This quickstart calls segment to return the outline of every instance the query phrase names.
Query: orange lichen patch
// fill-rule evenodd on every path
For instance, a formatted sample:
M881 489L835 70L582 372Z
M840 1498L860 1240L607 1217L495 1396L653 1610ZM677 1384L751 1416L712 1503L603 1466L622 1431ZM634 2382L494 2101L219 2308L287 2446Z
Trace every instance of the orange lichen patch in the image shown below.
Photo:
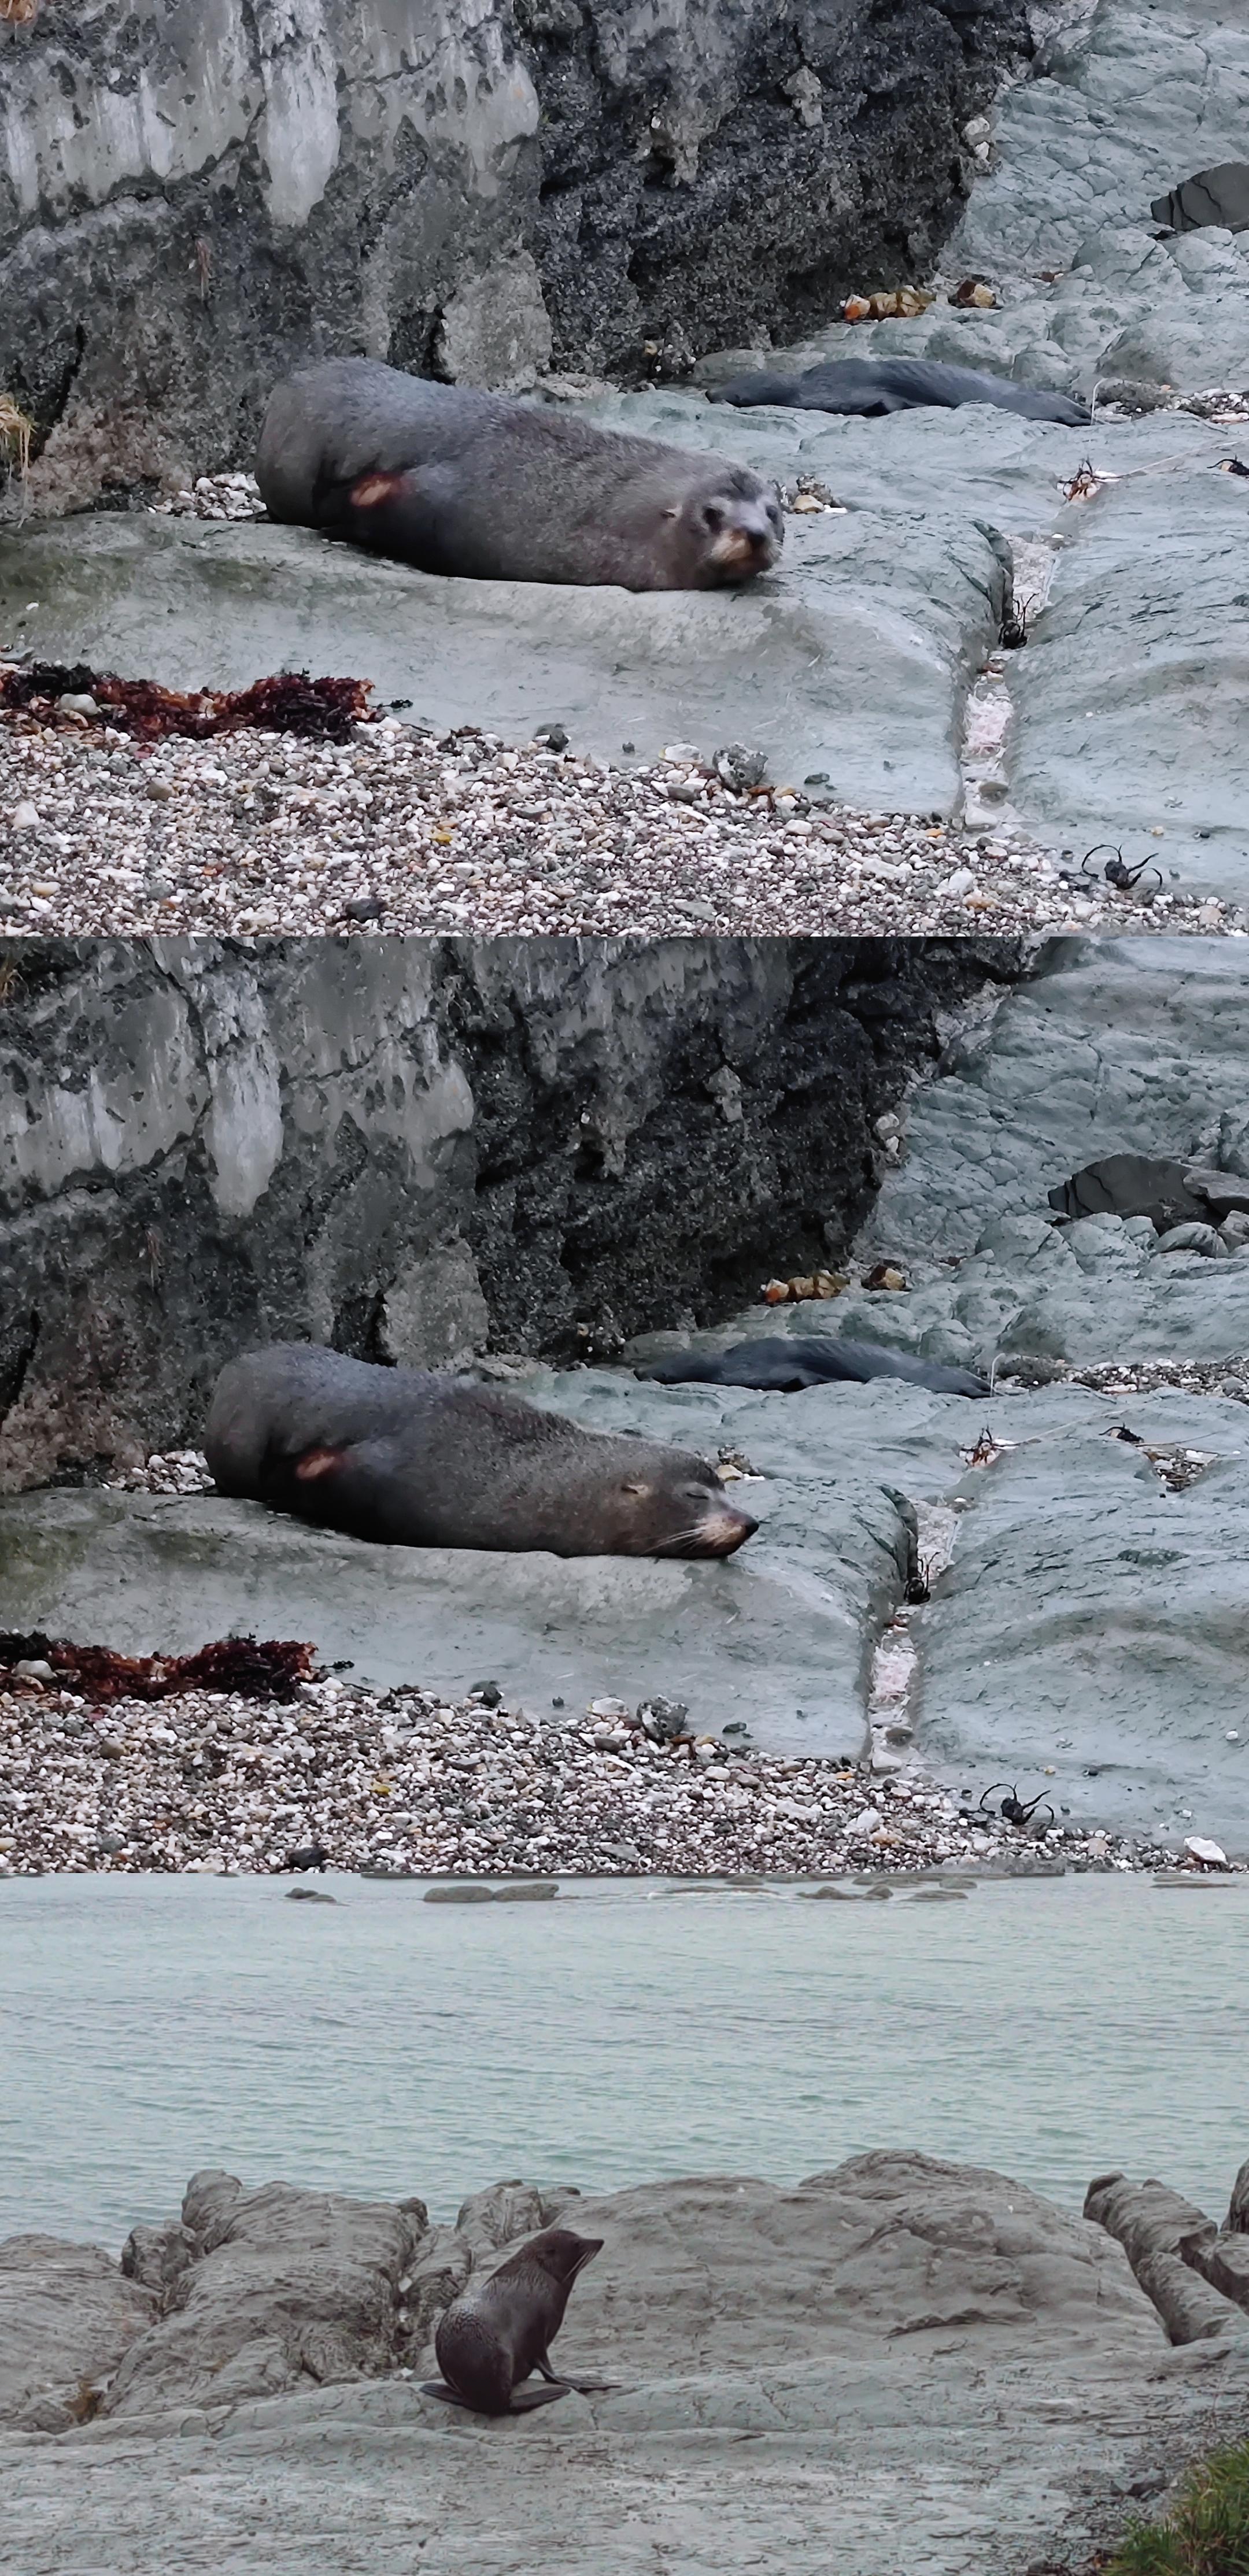
M243 691L176 692L149 680L124 680L114 674L96 674L89 666L37 663L0 671L0 709L12 713L31 711L46 721L55 721L58 701L64 696L91 696L102 720L119 730L151 741L173 733L198 739L250 729L336 740L347 740L355 723L369 720L371 683L354 678L314 677L299 673L282 673L257 680Z
M210 1644L190 1655L129 1657L110 1649L50 1640L43 1633L0 1632L0 1685L33 1678L12 1672L19 1663L48 1665L57 1684L100 1704L122 1699L159 1700L194 1690L212 1690L260 1700L293 1701L301 1683L315 1679L314 1648L309 1643L231 1638Z

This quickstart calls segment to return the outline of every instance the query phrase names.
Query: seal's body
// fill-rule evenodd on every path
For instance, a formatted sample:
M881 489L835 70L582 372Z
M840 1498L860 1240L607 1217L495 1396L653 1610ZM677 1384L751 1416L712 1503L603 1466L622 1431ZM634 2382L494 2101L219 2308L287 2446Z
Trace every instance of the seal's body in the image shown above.
M549 407L417 378L366 359L341 359L303 369L274 388L262 428L255 473L271 519L320 529L437 575L544 583L615 584L636 591L713 588L741 584L769 568L782 551L783 523L779 494L750 470L720 458L602 429Z
M1088 409L1065 396L942 362L899 358L826 361L794 377L770 371L735 378L710 396L711 401L738 407L774 405L872 417L919 407L953 408L984 403L1031 418L1070 425L1088 425Z
M590 2240L557 2225L534 2236L481 2283L472 2285L443 2312L435 2334L435 2354L446 2385L426 2383L427 2392L495 2416L554 2401L578 2383L559 2379L550 2364L549 2345L562 2324L573 2280L601 2249L603 2240ZM547 2385L528 2391L520 2387L536 2368Z
M443 1375L374 1366L313 1345L279 1344L229 1363L214 1389L204 1447L218 1489L375 1542L506 1551L545 1550L562 1556L611 1555L702 1558L728 1556L758 1525L730 1502L712 1466L689 1453L638 1438L592 1432L495 1389Z
M746 1342L719 1353L672 1354L638 1370L638 1376L667 1384L694 1382L741 1386L763 1391L795 1391L830 1382L865 1383L880 1377L899 1379L938 1392L973 1397L989 1393L988 1380L967 1369L926 1361L865 1343L820 1336L796 1337L775 1336Z

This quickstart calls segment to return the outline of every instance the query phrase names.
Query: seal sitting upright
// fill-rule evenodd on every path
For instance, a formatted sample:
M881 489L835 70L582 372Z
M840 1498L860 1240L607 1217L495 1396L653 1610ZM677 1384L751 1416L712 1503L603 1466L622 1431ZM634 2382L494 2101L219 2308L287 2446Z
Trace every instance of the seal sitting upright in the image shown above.
M435 2333L435 2352L444 2383L423 2383L424 2393L491 2415L521 2412L557 2399L573 2389L597 2385L560 2379L550 2365L549 2346L562 2323L574 2278L602 2249L603 2240L586 2239L558 2225L533 2236L481 2283L472 2285L444 2311ZM536 2390L520 2386L536 2368L546 2384Z
M369 359L339 359L302 369L273 389L255 461L260 492L272 520L312 527L437 575L579 585L613 584L635 591L703 589L741 585L767 570L782 552L783 522L779 493L749 469L718 457L600 428L550 407L410 376Z
M714 1469L697 1456L632 1436L595 1433L488 1386L437 1374L378 1366L307 1344L277 1344L227 1364L215 1387L204 1441L210 1472L223 1495L251 1499L365 1540L414 1546L694 1559L727 1557L755 1532L756 1522L730 1502Z

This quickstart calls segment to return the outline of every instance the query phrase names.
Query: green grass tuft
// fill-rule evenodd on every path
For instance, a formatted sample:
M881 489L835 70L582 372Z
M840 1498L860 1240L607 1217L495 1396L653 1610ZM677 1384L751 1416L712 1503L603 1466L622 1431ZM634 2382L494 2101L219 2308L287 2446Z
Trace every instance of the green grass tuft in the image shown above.
M1162 2523L1134 2523L1105 2570L1105 2576L1249 2576L1249 2442L1215 2453L1189 2471L1171 2514Z

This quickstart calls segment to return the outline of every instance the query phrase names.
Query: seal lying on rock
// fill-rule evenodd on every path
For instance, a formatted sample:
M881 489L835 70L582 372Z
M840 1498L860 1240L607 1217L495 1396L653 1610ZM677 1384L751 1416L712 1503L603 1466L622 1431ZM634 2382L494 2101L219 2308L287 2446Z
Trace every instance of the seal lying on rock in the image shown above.
M695 1382L742 1386L763 1391L795 1391L835 1381L865 1383L882 1376L904 1380L941 1393L981 1397L989 1392L988 1380L970 1370L922 1360L865 1343L815 1336L793 1338L780 1336L744 1342L719 1353L689 1353L670 1355L638 1369L638 1376L666 1384Z
M1089 423L1089 410L1068 397L942 362L901 358L825 361L794 377L771 371L738 377L710 395L712 401L739 407L775 405L870 417L921 407L953 408L984 403L1032 418L1075 426Z
M472 2285L445 2310L435 2332L435 2354L446 2383L423 2383L424 2393L491 2415L519 2412L554 2401L572 2389L600 2385L559 2379L550 2365L549 2346L562 2323L574 2278L601 2250L603 2241L584 2238L558 2225L535 2235L485 2280ZM520 2386L536 2368L546 2384L534 2390Z
M306 368L276 386L267 408L255 466L260 492L272 520L318 528L436 575L578 585L613 584L635 591L712 588L742 584L768 569L782 551L783 519L778 492L749 469L713 456L603 429L552 408L410 376L370 360L345 358Z
M712 1466L690 1453L637 1438L591 1432L491 1387L415 1370L383 1368L310 1345L281 1344L244 1356L221 1371L211 1404L205 1446L210 1472L223 1495L252 1499L373 1542L504 1551L544 1550L563 1556L608 1555L698 1558L727 1557L755 1532L757 1522L731 1504Z

